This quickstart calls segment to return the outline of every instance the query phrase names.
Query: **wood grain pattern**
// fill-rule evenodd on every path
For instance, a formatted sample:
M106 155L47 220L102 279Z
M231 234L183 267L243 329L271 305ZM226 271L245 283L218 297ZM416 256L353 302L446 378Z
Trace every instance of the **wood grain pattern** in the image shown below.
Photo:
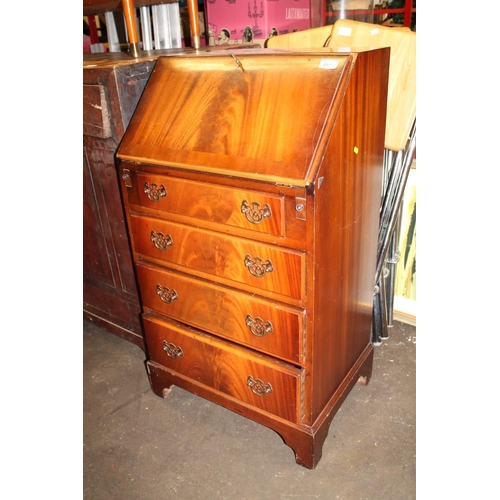
M103 85L83 85L83 132L85 135L103 138L106 139L112 135L109 111L104 89Z
M323 271L315 274L315 280L311 285L314 290L314 324L317 331L335 331L333 335L316 335L312 340L312 390L316 396L310 409L312 422L317 418L353 365L370 342L375 261L377 251L378 219L377 215L380 199L384 146L384 128L370 126L385 114L388 65L387 52L375 52L370 56L361 52L351 76L350 85L343 99L327 153L332 165L342 165L342 168L327 170L327 164L320 173L324 178L315 200L314 226L315 230L311 237L314 241L316 265ZM373 78L378 70L386 77ZM328 238L321 237L328 233Z
M261 298L237 291L233 289L194 279L188 276L138 262L137 272L144 308L153 310L205 331L230 339L247 346L297 364L303 363L304 358L303 345L304 311L284 304L271 303ZM253 335L245 320L249 314L253 319L259 318L272 324L272 331L260 337ZM163 302L156 291L159 285L176 291L178 298L170 303Z
M360 51L352 54L331 56L327 53L238 53L239 66L230 55L159 61L117 154L117 166L126 179L121 182L146 324L146 339L149 347L148 369L152 390L162 396L174 383L278 431L294 450L298 464L315 468L333 416L360 376L365 384L371 376L373 346L370 343L372 305L382 174L390 49ZM242 194L259 193L258 203L268 203L281 211L281 225L269 225L264 232L235 222ZM165 182L166 195L158 203L146 200L143 187L145 181ZM243 381L248 375L272 384L273 392L264 396L253 395ZM249 274L247 256L273 262L260 278ZM169 344L186 346L191 356L172 359L163 348ZM178 189L185 201L168 198ZM162 251L154 246L160 240L169 242ZM265 334L258 337L247 329L252 326ZM266 398L280 387L278 399Z
M168 211L168 215L164 211L152 206L146 206L142 204L140 191L144 189L144 184L140 185L139 179L144 175L158 176L170 179L177 185L191 182L209 186L215 184L213 178L210 174L152 165L141 165L140 169L129 169L129 163L118 158L116 162L119 173L119 177L122 181L123 194L126 198L127 205L133 212L146 214L154 217L163 218L168 217L169 220L242 237L255 238L255 229L226 224L216 221L212 214L213 221L203 218L200 210L193 214L190 204L197 205L199 200L194 200L187 203L185 198L184 204L185 208L179 207L178 213L173 211ZM247 179L239 179L237 191L263 194L263 199L278 197L283 201L282 223L283 235L277 235L265 232L259 232L258 239L263 242L273 244L279 244L288 248L303 250L306 231L306 223L302 218L298 218L296 210L297 200L305 198L308 190L304 187L264 183ZM225 188L235 189L235 180L228 176L218 176L215 180L224 193ZM127 175L127 187L121 177Z
M135 251L146 257L153 257L184 271L204 276L208 274L238 283L244 283L256 288L303 300L305 293L304 274L305 258L304 253L263 244L250 240L230 236L155 218L132 214L130 218ZM174 243L163 250L158 249L152 239L152 233L169 236ZM248 255L258 266L260 257L262 264L269 263L269 271L263 270L261 275L252 274L252 265L246 265Z
M186 215L186 216L210 221L231 226L246 228L258 232L265 232L279 236L284 236L284 197L265 193L231 188L225 188L220 185L196 182L148 174L138 174L137 179L140 202L142 206L157 210ZM242 208L245 201L250 206L256 203L256 211L262 211L268 206L269 215L259 218L248 218ZM154 185L163 189L166 194L157 201L152 201L147 189ZM186 203L187 198L190 202Z
M222 341L182 327L178 327L145 314L144 321L148 343L148 352L152 360L197 382L215 389L277 416L297 423L300 407L300 370L294 367L240 348L230 343ZM246 381L250 375L254 379L259 379L270 386L272 392L262 395L256 395ZM167 355L162 346L163 340L181 348L183 355L173 360Z
M203 66L199 65L200 58L160 58L118 153L119 158L166 166L187 165L196 170L234 176L302 186L308 185L315 174L321 151L325 146L331 124L331 112L335 94L331 89L343 85L342 75L352 60L351 55L326 54L324 58L336 71L319 67L323 58L296 55L293 66L284 67L275 55L247 55L243 52L237 54L242 70L230 55L205 57Z

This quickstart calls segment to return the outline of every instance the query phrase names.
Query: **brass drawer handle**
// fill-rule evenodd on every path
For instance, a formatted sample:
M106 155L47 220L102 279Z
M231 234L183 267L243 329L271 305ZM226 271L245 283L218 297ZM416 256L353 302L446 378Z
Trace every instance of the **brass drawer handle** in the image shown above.
M149 200L153 202L159 202L161 198L166 196L167 192L164 185L162 183L159 187L156 183L149 184L148 182L145 182L144 187L144 193L146 193Z
M241 212L245 214L246 218L250 223L255 224L259 224L266 218L271 218L272 214L271 210L268 204L266 204L261 208L259 202L253 202L250 204L245 200L243 200L241 206Z
M259 257L252 258L248 253L245 257L244 262L245 265L248 269L251 274L256 277L263 277L266 272L272 272L274 269L271 261L269 260L264 261Z
M274 392L270 383L265 383L260 379L254 379L250 374L247 378L247 385L251 388L252 392L258 396L266 396L264 395Z
M181 347L175 345L164 340L163 339L162 345L163 349L170 358L175 359L184 355Z
M169 304L174 300L178 299L178 297L177 293L174 288L171 290L167 287L163 287L159 284L158 283L156 290L157 295L159 295L160 299L164 302L168 304Z
M158 249L162 251L166 250L167 247L173 245L173 240L171 236L167 234L168 235L165 235L161 232L156 233L153 229L150 235L150 239L154 244L154 246Z
M273 333L273 326L270 320L265 322L259 316L253 319L251 315L247 315L245 319L245 323L249 328L252 334L258 337L263 337L267 333Z

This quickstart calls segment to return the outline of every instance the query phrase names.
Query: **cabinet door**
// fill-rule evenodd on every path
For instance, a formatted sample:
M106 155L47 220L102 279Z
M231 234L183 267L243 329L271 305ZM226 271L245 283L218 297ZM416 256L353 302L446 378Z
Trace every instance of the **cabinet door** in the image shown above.
M84 310L87 314L109 325L114 332L126 339L129 335L134 343L142 344L142 333L139 320L140 311L138 294L133 269L132 259L128 240L112 151L94 148L84 148L83 161L83 240Z

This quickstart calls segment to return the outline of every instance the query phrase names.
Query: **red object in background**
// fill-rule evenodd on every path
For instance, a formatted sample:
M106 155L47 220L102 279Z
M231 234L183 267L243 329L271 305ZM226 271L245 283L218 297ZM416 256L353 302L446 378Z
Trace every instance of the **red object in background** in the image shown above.
M95 15L89 15L88 17L87 15L89 28L90 30L90 34L91 44L95 44L99 43L99 38L95 19Z
M83 34L83 53L90 53L91 51L90 47L91 43L91 37L85 34Z
M386 8L370 10L372 9L362 10L364 9L349 10L349 9L334 11L327 11L325 2L323 5L323 25L333 24L341 14L346 18L355 20L356 16L374 14L372 15L395 14L404 14L403 26L410 28L411 26L411 19L412 13L416 12L416 7L413 7L413 2L410 0L406 0L405 5L401 8Z

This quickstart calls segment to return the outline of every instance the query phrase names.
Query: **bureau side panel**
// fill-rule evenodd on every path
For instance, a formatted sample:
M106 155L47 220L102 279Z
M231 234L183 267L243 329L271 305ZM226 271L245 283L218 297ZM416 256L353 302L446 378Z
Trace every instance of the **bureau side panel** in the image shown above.
M313 267L307 270L313 276L314 304L314 323L311 327L312 335L312 422L330 404L336 390L344 383L349 372L370 342L382 174L387 87L388 51L374 51L359 55L353 70L314 189L314 226L308 226L314 232L309 239L314 238Z

